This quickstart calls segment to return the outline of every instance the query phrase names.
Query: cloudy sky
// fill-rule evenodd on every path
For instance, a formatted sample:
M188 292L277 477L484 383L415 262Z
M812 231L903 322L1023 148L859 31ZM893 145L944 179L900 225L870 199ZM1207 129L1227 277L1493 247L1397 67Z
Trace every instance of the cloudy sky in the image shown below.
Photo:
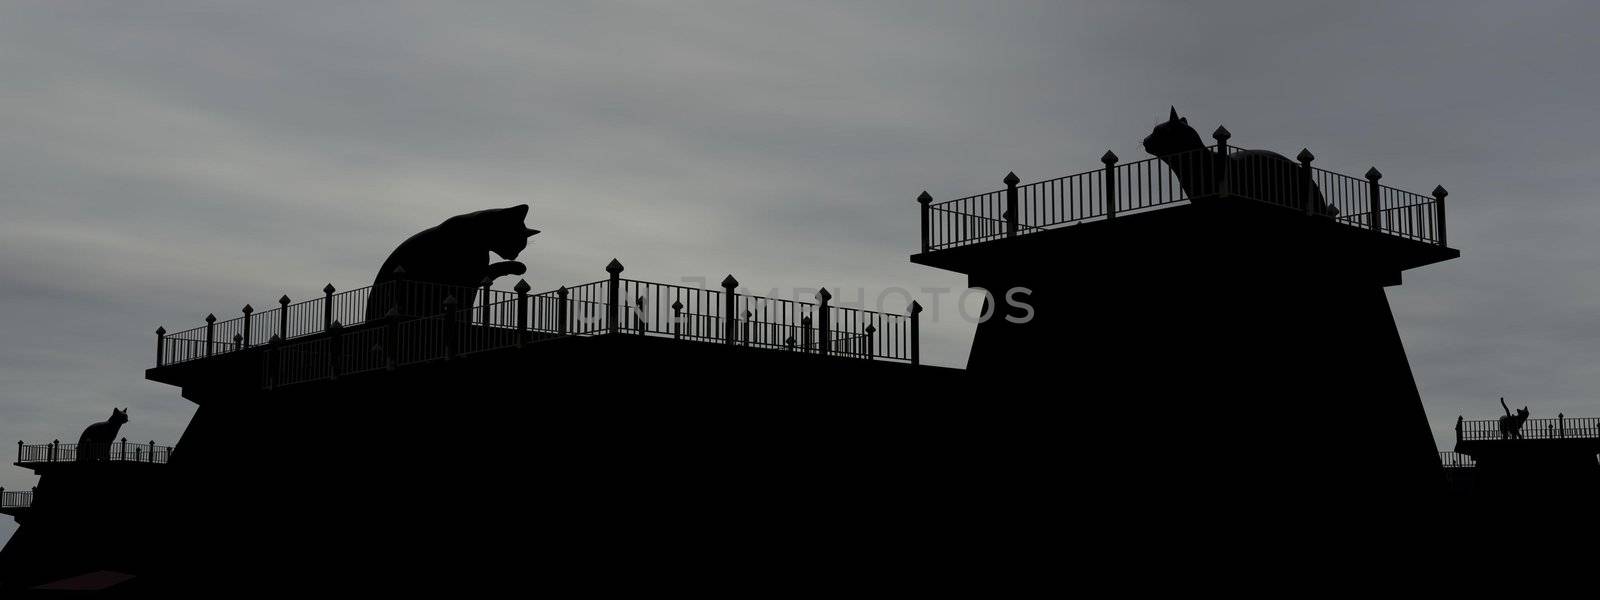
M172 388L145 381L158 324L176 331L287 295L309 299L327 282L344 289L365 285L396 242L451 215L486 207L532 203L529 225L545 231L523 257L536 290L599 279L609 258L620 258L631 277L664 281L734 274L750 288L961 288L962 278L906 262L917 243L915 195L924 189L943 199L996 189L1008 170L1030 181L1093 168L1104 150L1139 158L1138 142L1174 103L1203 133L1226 123L1236 145L1292 153L1308 145L1324 168L1357 174L1376 164L1393 186L1425 192L1440 183L1451 190L1450 237L1464 258L1411 273L1389 294L1439 440L1457 415L1492 417L1502 394L1540 415L1600 415L1600 234L1597 93L1596 5L1577 2L1298 3L1146 2L672 2L355 3L0 2L0 382L0 440L68 441L115 406L131 406L130 439L175 442L194 408ZM930 362L961 366L971 331L947 294L924 342ZM1383 409L1354 398L1328 415L1379 415ZM0 484L15 490L34 484L27 470L6 466Z

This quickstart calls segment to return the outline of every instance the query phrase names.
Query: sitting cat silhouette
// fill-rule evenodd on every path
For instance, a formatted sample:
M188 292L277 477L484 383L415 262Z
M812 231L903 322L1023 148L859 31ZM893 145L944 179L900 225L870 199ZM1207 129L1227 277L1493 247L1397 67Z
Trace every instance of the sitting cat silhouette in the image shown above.
M530 209L527 204L507 208L484 210L452 217L440 224L411 236L394 250L380 268L367 304L368 320L383 317L393 306L401 315L420 316L438 314L447 295L454 296L459 309L470 309L473 303L474 289L498 277L525 274L525 264L514 260L527 244L527 239L540 231L525 227L523 222ZM398 293L380 285L398 279L446 286L409 286ZM507 260L490 264L490 251Z
M94 423L86 428L79 438L77 460L82 461L109 461L111 444L115 441L121 425L129 421L126 408L119 410L114 407L112 416L106 421Z
M1300 181L1299 164L1279 154L1263 150L1239 150L1223 158L1214 152L1202 152L1206 147L1199 134L1172 107L1167 121L1156 126L1142 142L1147 153L1159 157L1174 172L1187 198L1215 195L1224 179L1230 194L1304 210L1304 201L1295 182ZM1337 216L1340 211L1327 203L1319 187L1312 182L1313 211L1322 216Z

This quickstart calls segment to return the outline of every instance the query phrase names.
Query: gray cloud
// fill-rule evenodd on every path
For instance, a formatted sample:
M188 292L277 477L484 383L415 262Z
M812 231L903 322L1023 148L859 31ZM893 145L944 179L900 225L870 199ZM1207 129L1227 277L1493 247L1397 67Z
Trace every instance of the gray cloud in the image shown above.
M1490 415L1502 394L1542 412L1596 415L1597 295L1596 120L1595 7L1581 3L1076 3L810 2L806 3L557 3L278 3L258 7L13 4L0 25L0 320L8 343L0 354L0 438L68 438L114 405L133 406L129 436L175 441L193 408L170 388L142 381L155 326L191 327L206 313L314 295L323 283L360 287L395 242L447 216L483 207L532 202L532 224L546 231L526 256L536 289L597 279L613 255L640 279L735 275L751 289L833 286L960 288L962 278L906 263L917 241L914 196L925 188L941 199L996 189L1007 170L1031 181L1093 168L1104 149L1139 158L1137 142L1173 103L1204 131L1226 122L1239 145L1290 152L1309 145L1325 168L1354 173L1376 164L1392 185L1424 192L1441 183L1451 189L1451 236L1463 259L1412 273L1389 294L1440 440L1456 414ZM924 340L933 363L962 365L971 325L945 318ZM25 472L0 470L0 486L30 486ZM1357 397L1329 415L1378 411ZM954 294L939 308L955 315Z

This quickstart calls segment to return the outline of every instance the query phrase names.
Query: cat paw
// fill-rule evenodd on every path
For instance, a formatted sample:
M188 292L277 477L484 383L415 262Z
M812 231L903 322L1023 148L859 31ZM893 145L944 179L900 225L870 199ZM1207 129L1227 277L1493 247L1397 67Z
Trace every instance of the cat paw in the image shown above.
M518 261L505 261L489 265L489 273L492 277L515 276L519 276L525 274L527 270L526 266L522 263Z

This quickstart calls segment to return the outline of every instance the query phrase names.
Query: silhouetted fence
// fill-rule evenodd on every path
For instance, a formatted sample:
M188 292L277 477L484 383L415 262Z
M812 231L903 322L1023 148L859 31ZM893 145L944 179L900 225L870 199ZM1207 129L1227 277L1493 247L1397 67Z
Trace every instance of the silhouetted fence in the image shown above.
M380 317L392 308L404 316L427 316L439 312L444 299L451 297L470 301L471 306L483 306L506 300L512 293L484 288L456 287L416 281L397 280L338 293L331 284L324 287L322 297L293 304L286 294L278 300L278 308L258 312L250 305L243 306L241 317L220 321L214 315L207 315L205 325L174 333L158 328L157 366L171 365L266 344L275 337L286 340L324 333L332 323L338 322L347 327Z
M1344 224L1430 244L1446 246L1444 199L1448 192L1439 186L1430 197L1380 185L1381 173L1371 168L1363 180L1310 166L1315 157L1304 149L1297 157L1298 167L1256 154L1239 155L1240 149L1227 146L1228 133L1219 127L1216 145L1188 152L1119 164L1119 158L1109 150L1102 157L1103 168L1019 186L1020 180L1013 172L1004 178L1005 189L937 203L924 191L918 198L921 208L922 252L982 243L1094 220L1113 219L1122 214L1145 211L1208 197L1239 197L1333 219Z
M1476 468L1475 461L1472 456L1456 452L1448 451L1439 453L1440 460L1444 468L1451 469Z
M1499 420L1458 420L1456 430L1458 441L1513 439L1567 439L1600 438L1600 417L1565 418L1563 414L1555 418L1527 419L1520 427L1503 429Z
M125 439L107 444L63 444L57 440L50 443L29 445L19 440L16 465L44 463L86 462L104 462L167 463L174 448L167 446L158 446L152 441L145 444L131 443Z
M334 318L315 336L295 341L269 341L263 349L263 385L267 388L456 357L563 337L611 334L640 335L871 360L889 360L920 364L918 315L922 307L913 302L908 316L834 305L828 289L818 290L814 302L773 298L737 293L738 282L729 276L717 290L620 278L622 264L612 260L607 279L532 295L526 281L520 281L512 292L484 289L476 290L474 306L464 307L446 294L438 309L420 317L391 308L381 318L365 318L351 327ZM413 304L406 312L428 312Z
M34 491L5 491L3 487L0 487L0 508L28 508L32 506L35 493Z

